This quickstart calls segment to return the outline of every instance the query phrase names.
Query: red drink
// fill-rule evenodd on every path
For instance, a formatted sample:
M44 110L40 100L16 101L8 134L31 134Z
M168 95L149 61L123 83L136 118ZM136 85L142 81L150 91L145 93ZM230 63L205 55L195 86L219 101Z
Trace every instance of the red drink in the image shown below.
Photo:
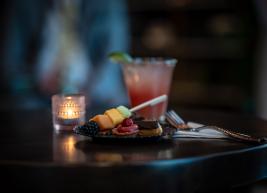
M122 65L123 69L124 77L130 101L132 107L136 106L146 101L164 94L168 95L171 83L173 70L177 61L174 59L165 60L160 58L145 58L143 59L135 59L133 63L127 64ZM156 105L152 107L147 107L143 109L138 111L137 113L146 118L153 119L159 119L161 115L165 113L167 106L167 101Z

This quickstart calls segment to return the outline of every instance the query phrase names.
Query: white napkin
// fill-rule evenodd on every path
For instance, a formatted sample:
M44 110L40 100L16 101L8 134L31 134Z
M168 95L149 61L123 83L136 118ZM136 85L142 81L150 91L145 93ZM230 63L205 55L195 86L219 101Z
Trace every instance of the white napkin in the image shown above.
M188 131L180 130L176 131L174 135L172 136L175 138L201 138L218 139L229 138L228 136L223 133L210 128L208 126L204 128L197 132L193 131ZM195 128L205 126L203 125L198 123L192 122L188 122L187 125L192 128Z

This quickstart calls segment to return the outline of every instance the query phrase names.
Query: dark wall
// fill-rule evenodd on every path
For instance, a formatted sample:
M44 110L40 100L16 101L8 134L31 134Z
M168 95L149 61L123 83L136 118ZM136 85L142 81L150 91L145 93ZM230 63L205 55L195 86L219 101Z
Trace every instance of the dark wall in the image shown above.
M131 17L132 53L135 55L143 55L169 56L179 58L179 63L176 68L171 94L171 102L182 107L189 107L210 108L239 111L254 112L254 98L253 87L254 75L253 71L256 66L254 58L255 50L257 44L258 24L253 1L245 0L238 0L234 1L228 0L219 0L215 1L211 0L171 0L165 1L161 0L149 1L141 1L129 0L129 9Z

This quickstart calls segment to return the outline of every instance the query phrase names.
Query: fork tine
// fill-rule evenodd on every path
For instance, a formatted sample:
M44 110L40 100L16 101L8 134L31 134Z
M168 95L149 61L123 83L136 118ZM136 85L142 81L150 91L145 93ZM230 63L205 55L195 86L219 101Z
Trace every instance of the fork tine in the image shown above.
M180 123L184 124L185 122L174 110L170 110L170 115L171 113L173 117Z
M172 114L169 110L167 113L166 111L166 118L169 118L166 120L172 121L172 123L176 124L174 125L184 124L184 123L181 119L177 119L173 114L173 112Z
M170 114L172 114L172 116L176 119L180 121L182 121L182 120L177 114L174 110L170 110Z
M166 114L169 119L176 124L177 124L177 123L176 119L172 116L173 115L169 113L171 112L167 112Z
M165 115L167 120L170 124L176 128L177 127L177 123L175 119L168 113L170 112L166 112Z
M178 125L174 122L173 121L170 117L166 116L167 121L173 126L176 128L177 126Z
M180 120L176 119L170 112L170 116L174 122L178 125L181 124Z

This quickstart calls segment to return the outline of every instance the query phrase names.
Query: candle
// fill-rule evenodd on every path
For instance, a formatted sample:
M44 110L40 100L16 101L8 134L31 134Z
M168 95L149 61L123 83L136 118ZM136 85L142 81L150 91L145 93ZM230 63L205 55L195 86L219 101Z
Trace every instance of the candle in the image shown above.
M81 113L81 105L78 104L74 101L73 101L72 97L66 97L66 99L64 100L62 104L60 104L58 113L58 117L65 119L70 119L79 118L79 117Z
M53 124L56 131L65 130L72 130L75 125L83 124L85 120L85 97L82 95L76 94L74 95L56 95L52 96L52 106Z

